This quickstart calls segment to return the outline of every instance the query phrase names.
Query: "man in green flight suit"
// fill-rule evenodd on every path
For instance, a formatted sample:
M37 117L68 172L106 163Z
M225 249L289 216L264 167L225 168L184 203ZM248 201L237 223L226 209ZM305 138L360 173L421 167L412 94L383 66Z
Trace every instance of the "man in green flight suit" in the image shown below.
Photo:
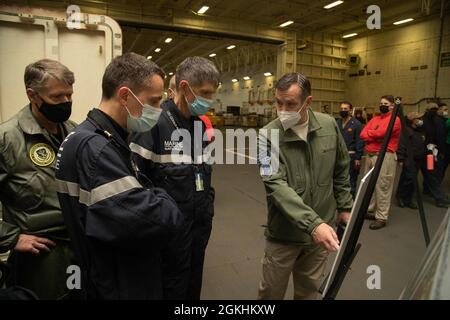
M44 59L31 64L26 67L24 76L26 91L30 103L9 120L0 125L0 201L3 206L3 221L0 220L0 253L11 251L8 260L12 272L7 282L8 286L17 285L31 290L41 299L67 299L69 290L66 285L67 267L73 263L72 259L73 255L66 231L55 187L54 168L56 155L61 143L76 124L68 120L71 114L74 75L68 68L57 61Z

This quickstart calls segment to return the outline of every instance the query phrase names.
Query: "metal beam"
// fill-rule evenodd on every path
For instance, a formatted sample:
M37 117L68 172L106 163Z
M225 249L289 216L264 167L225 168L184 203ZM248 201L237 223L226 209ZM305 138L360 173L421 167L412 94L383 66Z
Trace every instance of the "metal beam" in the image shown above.
M157 45L155 45L149 48L144 54L144 56L146 56L150 54L150 52L154 51L157 47L161 47L162 48L163 44L162 46L163 41L167 38L167 34L164 34L164 36L160 37L157 42Z
M205 46L206 42L201 42L196 46L184 52L183 53L182 57L180 58L175 59L168 64L162 66L163 70L167 70L169 66L170 67L172 67L174 65L178 65L179 61L180 62L197 50Z
M355 4L352 6L348 6L333 10L327 14L323 14L322 17L313 20L307 23L302 25L302 27L307 27L317 23L320 23L322 21L329 21L330 19L330 15L335 17L333 18L340 18L345 20L349 20L354 21L352 20L357 19L361 16L357 15L351 15L350 12L361 7L365 7L373 2L373 0L366 1L362 2L358 0L357 4ZM336 10L339 10L343 12L339 12Z
M146 28L154 30L158 30L176 32L193 34L205 36L209 36L221 38L238 40L271 44L276 45L282 44L284 42L282 40L270 39L262 37L242 35L235 34L202 29L191 29L186 27L170 26L147 23L120 20L116 20L121 26L130 27Z
M215 59L217 65L219 65L223 66L223 59L231 55L229 54L225 54L218 58L217 56L213 58ZM228 44L222 45L221 45L217 47L205 54L208 55L208 59L210 54L214 52L214 53L225 48L229 45ZM221 67L218 68L222 69Z
M431 13L431 7L432 1L430 0L422 0L421 3L421 10L423 14L428 15Z
M132 51L134 48L136 44L142 36L142 29L139 29L139 31L129 48L128 47L127 52L132 52Z
M406 15L411 15L416 16L419 10L418 5L413 2L401 2L403 3L393 4L389 7L385 7L381 8L382 12L382 30L386 31L385 29L389 27L388 22L395 21L399 16ZM334 32L332 30L336 30L335 32L342 33L346 33L364 29L366 31L376 32L376 30L367 30L365 20L364 18L369 17L363 13L356 21L361 22L357 27L341 29L331 24L330 24L317 30L319 32ZM359 5L366 6L372 4L373 1L369 0ZM358 6L353 6L347 10L351 11L359 7ZM319 22L323 21L323 19L319 19L314 22ZM407 8L405 11L405 7ZM386 15L389 14L389 16Z
M394 29L399 27L392 24L388 24L380 30L367 30L369 29L363 27L350 29L345 31L345 33L350 32L358 32L358 37L365 37L365 36L378 34L382 32L386 32ZM416 17L414 21L413 21L407 24L411 25L434 19L439 17L439 13L435 13L428 16L424 16ZM413 14L418 12L415 11L407 11ZM395 19L391 18L390 17L389 21L395 21ZM411 15L405 12L406 13L403 13L407 16ZM392 44L393 47L396 44ZM352 39L354 38L350 38L350 40Z
M226 9L221 12L220 16L222 17L226 17L227 14L236 9L240 6L242 5L246 5L248 4L244 2L239 0L235 0L233 4L231 6L229 0L225 0L226 4Z
M188 39L190 38L184 38L184 39L180 41L170 49L163 54L162 56L155 60L155 64L156 62L157 64L162 60L170 55L171 53L176 51L183 45L190 40Z
M165 3L167 1L165 0L159 0L155 3L157 4L153 4L154 6L157 10L161 10L161 9Z

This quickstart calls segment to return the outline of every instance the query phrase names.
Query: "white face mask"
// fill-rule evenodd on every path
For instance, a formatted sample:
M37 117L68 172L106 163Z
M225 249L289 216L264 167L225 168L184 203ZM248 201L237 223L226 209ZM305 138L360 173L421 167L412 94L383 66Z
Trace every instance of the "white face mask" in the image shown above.
M300 114L306 105L304 103L301 108L297 111L281 111L277 110L277 114L285 131L293 127L298 124L298 122L302 119Z
M156 124L160 116L161 112L161 108L156 108L148 104L143 104L137 96L130 90L130 92L135 98L138 102L143 108L142 114L140 117L136 117L132 116L127 107L126 108L128 112L127 123L127 127L129 131L136 132L143 132L151 130Z
M448 118L448 111L443 111L442 115L444 118Z

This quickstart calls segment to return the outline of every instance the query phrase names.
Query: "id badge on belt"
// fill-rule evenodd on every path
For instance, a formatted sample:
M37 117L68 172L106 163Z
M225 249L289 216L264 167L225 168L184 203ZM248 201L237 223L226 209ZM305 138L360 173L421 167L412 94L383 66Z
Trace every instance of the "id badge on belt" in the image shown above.
M197 192L202 191L204 191L204 183L203 174L199 172L197 173L195 173L195 180L196 190Z

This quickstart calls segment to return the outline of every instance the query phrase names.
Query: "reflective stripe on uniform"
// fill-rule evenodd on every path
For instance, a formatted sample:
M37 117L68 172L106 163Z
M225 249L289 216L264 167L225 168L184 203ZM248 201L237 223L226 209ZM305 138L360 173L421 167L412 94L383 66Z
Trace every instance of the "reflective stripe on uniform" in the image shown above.
M157 154L150 150L144 148L132 142L129 147L131 151L139 155L145 159L150 160L157 163L180 163L191 164L192 162L190 155L180 154L167 154L165 155Z
M89 200L90 194L89 192L85 190L80 188L79 184L71 182L59 180L60 179L56 179L55 182L56 182L56 186L57 192L65 194L67 194L70 196L79 198L79 202L86 205L89 205Z
M57 192L70 195L68 196L79 197L79 202L88 206L117 195L124 192L131 190L135 188L142 188L142 186L134 176L125 176L125 177L109 182L93 189L90 192L83 189L76 183L56 179Z

